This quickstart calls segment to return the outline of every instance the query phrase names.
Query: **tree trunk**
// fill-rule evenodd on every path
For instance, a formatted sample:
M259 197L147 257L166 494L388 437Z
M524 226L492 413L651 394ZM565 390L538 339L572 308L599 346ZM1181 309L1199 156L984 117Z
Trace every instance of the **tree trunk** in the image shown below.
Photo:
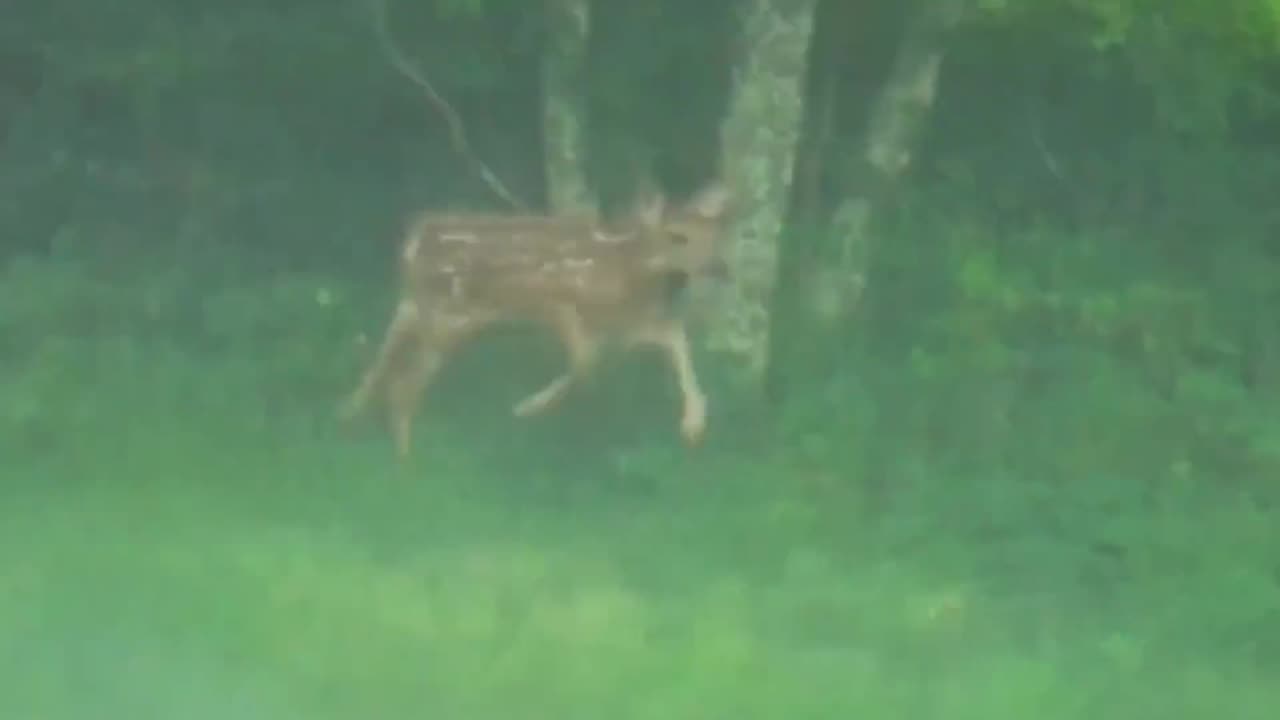
M583 70L585 65L590 27L590 0L546 0L548 39L543 65L544 119L547 195L551 211L557 213L585 210L594 206L586 176L585 161L585 94Z
M734 196L734 219L728 234L726 256L732 276L711 322L709 342L710 348L742 357L753 382L759 381L768 362L771 308L777 278L780 238L793 179L794 161L803 119L807 59L817 0L748 0L743 4L741 53L734 71L735 85L722 131L724 178Z
M950 32L960 23L969 0L926 0L919 2L908 25L890 74L873 107L861 153L854 157L847 174L848 195L838 206L831 224L835 242L835 257L825 257L811 269L807 291L808 311L825 332L838 332L857 307L866 283L867 266L872 246L872 226L877 212L908 167L920 135L933 108L939 76Z

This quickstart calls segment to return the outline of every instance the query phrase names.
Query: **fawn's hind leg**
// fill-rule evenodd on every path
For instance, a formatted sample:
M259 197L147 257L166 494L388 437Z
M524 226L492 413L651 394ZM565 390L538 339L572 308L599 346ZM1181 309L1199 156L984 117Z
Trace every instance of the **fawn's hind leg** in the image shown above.
M419 318L415 328L414 342L404 350L405 357L394 366L386 383L386 395L390 423L397 454L402 460L407 459L411 451L413 420L420 406L424 395L450 355L478 330L493 320L493 315L477 312L461 312L454 308L439 308Z
M444 353L427 338L423 338L411 348L409 357L390 377L386 385L386 395L390 429L392 433L397 456L401 459L407 459L411 452L413 420L425 392L444 363Z
M399 303L388 326L381 344L373 360L363 375L358 386L341 405L338 411L339 421L350 422L365 412L374 395L387 380L388 374L394 363L398 363L407 345L416 339L417 327L420 321L420 313L417 304L409 299Z

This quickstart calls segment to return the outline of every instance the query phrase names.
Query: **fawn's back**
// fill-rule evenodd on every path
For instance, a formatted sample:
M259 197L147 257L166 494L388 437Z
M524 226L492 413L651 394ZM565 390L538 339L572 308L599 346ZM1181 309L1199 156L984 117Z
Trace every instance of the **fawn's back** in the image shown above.
M405 293L427 307L507 316L538 315L550 306L571 305L590 318L622 320L635 314L645 315L665 309L672 289L696 274L721 272L723 266L715 249L722 198L705 192L689 206L668 214L659 201L651 200L617 227L608 227L590 216L491 215L475 214L423 214L414 221L404 243L401 270Z

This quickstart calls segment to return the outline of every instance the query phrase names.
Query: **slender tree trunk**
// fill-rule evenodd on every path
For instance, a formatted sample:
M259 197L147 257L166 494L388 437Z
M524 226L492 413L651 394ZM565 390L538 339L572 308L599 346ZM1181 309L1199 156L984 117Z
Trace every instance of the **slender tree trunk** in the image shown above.
M848 196L837 206L831 225L835 240L835 258L828 256L811 270L807 289L809 312L826 331L836 331L856 309L867 282L868 259L873 248L872 227L877 213L908 167L922 131L933 109L940 72L951 32L960 23L970 0L923 0L918 2L885 85L873 107L861 152L854 157L847 173Z
M724 176L734 196L734 220L727 239L731 280L711 323L709 343L712 348L742 357L754 382L759 380L768 362L771 308L778 271L780 235L785 219L803 118L807 60L817 0L744 0L742 11L742 51L735 68L735 86L722 133Z
M594 206L586 175L585 99L584 74L590 28L590 0L544 0L547 16L548 42L543 62L544 119L547 195L552 212L568 212L588 209Z

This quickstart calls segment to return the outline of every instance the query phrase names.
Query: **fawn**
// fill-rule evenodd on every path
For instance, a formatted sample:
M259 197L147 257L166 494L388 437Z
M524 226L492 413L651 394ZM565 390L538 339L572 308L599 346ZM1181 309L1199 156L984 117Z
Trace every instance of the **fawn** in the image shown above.
M604 346L613 344L628 348L646 344L661 347L675 375L682 400L681 434L690 446L701 442L706 426L707 401L695 374L685 322L674 307L684 286L695 277L721 275L728 271L717 250L730 195L720 183L710 184L677 209L667 208L664 196L649 191L620 227L610 227L590 216L513 215L422 213L410 222L399 259L400 299L378 350L356 389L343 404L338 415L348 421L364 413L377 395L385 401L397 455L404 460L411 453L411 427L423 394L451 354L483 328L499 321L528 321L555 331L567 354L569 369L513 406L516 417L529 417L551 408L592 371Z

